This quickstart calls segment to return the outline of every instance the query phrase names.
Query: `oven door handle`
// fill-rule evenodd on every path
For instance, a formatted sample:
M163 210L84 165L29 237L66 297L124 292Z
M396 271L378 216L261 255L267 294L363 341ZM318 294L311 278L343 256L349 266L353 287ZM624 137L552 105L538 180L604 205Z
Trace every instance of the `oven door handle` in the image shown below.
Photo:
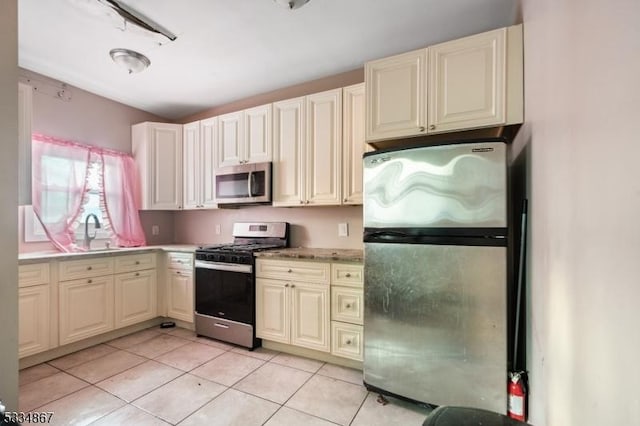
M236 272L252 274L253 270L252 265L231 264L203 261L195 260L195 269L200 268L212 270L216 270Z

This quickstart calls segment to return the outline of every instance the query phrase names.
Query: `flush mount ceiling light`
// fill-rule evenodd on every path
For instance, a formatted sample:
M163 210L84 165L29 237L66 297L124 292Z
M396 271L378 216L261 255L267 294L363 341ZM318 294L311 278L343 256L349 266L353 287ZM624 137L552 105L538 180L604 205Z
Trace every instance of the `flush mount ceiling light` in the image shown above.
M114 62L128 70L128 74L137 73L147 68L151 63L149 59L144 55L128 49L120 48L110 50L110 55Z
M301 7L310 1L311 0L274 0L277 4L281 5L290 9L290 10L297 9Z

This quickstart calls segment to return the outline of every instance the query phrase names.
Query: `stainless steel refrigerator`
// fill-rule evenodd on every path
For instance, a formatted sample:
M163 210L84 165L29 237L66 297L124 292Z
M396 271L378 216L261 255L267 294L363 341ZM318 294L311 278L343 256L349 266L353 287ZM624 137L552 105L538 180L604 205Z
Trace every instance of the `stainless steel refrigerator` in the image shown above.
M364 156L364 306L364 382L369 389L430 404L476 407L502 413L506 411L507 364L507 182L506 145L503 140L492 139L477 142L370 152Z

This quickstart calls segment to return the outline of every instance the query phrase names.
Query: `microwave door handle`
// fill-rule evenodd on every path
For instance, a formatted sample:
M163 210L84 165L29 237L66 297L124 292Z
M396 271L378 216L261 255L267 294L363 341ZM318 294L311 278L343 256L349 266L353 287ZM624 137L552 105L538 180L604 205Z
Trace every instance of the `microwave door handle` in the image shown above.
M248 193L248 197L253 197L253 171L250 171L248 175L247 184Z

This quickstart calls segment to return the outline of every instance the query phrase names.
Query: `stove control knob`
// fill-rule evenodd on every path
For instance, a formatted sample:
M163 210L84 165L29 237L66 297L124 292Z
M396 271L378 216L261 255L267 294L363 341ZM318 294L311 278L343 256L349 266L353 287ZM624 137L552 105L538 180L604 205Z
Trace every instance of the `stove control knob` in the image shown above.
M241 263L246 264L251 264L252 257L250 256L243 256L241 259Z
M238 263L238 257L236 256L231 256L230 259L231 262L234 263Z
M218 261L223 262L225 262L225 256L223 255L219 255L218 257Z
M196 260L206 260L206 256L207 255L198 253L197 255L196 253Z
M209 261L213 261L214 259L214 255L210 254L207 254L206 256L206 260Z

